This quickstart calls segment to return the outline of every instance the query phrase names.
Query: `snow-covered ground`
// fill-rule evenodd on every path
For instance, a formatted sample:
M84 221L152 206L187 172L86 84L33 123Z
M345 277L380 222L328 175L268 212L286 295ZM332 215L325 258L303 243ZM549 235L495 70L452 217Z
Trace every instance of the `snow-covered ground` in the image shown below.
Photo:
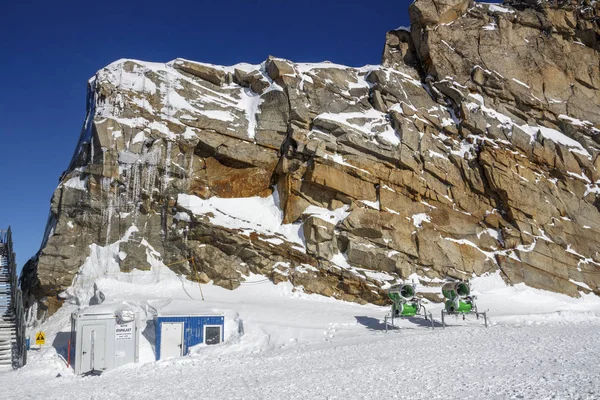
M289 283L273 284L261 276L252 276L238 289L231 291L212 285L202 285L206 309L225 311L228 318L225 331L226 343L218 346L197 346L190 356L155 362L151 343L142 335L139 363L108 371L97 377L77 377L58 356L63 353L70 328L69 315L78 306L66 305L43 325L49 345L41 350L29 351L29 364L22 369L0 374L0 399L144 399L155 398L200 399L353 399L382 397L421 399L499 399L514 398L537 399L600 399L600 299L592 295L577 299L532 289L522 285L507 287L496 273L472 281L480 310L489 310L492 325L487 329L472 316L465 321L451 317L445 330L439 326L440 305L431 306L437 323L433 331L423 319L415 318L401 321L398 328L385 333L382 319L389 309L371 305L360 305L295 291ZM114 274L97 280L97 286L110 301L126 302L143 310L169 299L202 301L198 285L180 278L163 266L149 271ZM238 323L243 325L243 336L239 334Z

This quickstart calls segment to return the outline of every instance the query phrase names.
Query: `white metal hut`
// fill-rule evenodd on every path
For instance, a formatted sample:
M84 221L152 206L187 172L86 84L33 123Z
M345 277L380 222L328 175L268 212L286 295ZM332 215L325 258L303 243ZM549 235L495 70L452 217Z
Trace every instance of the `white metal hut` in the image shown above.
M121 303L104 303L82 309L72 314L71 343L74 348L74 369L76 374L99 373L105 370L118 367L130 363L137 363L139 359L140 323L140 316L131 306Z

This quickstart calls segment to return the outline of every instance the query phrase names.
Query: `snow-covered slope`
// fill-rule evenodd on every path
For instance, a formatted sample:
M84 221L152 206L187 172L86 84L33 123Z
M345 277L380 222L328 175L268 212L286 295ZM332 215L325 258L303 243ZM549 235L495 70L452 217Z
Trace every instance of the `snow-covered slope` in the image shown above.
M107 302L125 302L143 313L140 362L107 372L98 377L76 377L63 361L70 329L69 313L79 307L74 304L64 306L37 329L45 330L49 346L29 352L29 364L21 370L0 374L0 384L11 389L0 394L0 398L80 399L85 398L121 399L141 399L162 397L232 399L288 398L292 399L396 397L422 399L445 398L485 399L524 398L595 398L600 394L598 385L600 337L595 333L600 326L600 300L591 294L578 299L517 285L509 288L496 273L472 280L480 309L488 309L491 317L490 329L472 317L465 320L449 318L446 330L441 329L438 305L432 308L436 321L434 330L423 320L412 318L398 323L399 328L384 332L383 317L389 310L385 307L356 304L304 293L287 282L275 285L264 277L253 275L233 292L211 284L202 286L203 302L198 284L182 279L158 262L151 271L115 272L95 281L97 290L103 291ZM219 310L227 315L225 344L217 346L196 346L190 356L154 362L152 309L173 300L200 302L208 310ZM96 252L112 257L110 246ZM80 291L79 300L84 301L89 294ZM88 262L83 275L94 270Z

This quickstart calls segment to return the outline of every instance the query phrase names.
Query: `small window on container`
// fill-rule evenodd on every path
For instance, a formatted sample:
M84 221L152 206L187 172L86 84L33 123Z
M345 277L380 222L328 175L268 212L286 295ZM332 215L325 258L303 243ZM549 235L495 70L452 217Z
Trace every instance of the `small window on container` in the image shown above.
M206 345L213 345L220 344L221 342L221 326L206 326L205 328L204 341Z

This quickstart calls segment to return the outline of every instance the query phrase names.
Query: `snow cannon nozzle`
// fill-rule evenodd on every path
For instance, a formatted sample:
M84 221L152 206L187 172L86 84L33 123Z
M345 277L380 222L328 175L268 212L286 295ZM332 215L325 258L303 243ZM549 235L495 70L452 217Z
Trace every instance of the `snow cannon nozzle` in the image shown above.
M388 294L391 300L395 302L405 302L411 300L415 297L415 286L408 284L397 284L390 287L388 291Z
M442 293L444 297L450 300L463 299L470 296L470 287L468 283L463 281L458 282L450 282L443 285L442 289Z

